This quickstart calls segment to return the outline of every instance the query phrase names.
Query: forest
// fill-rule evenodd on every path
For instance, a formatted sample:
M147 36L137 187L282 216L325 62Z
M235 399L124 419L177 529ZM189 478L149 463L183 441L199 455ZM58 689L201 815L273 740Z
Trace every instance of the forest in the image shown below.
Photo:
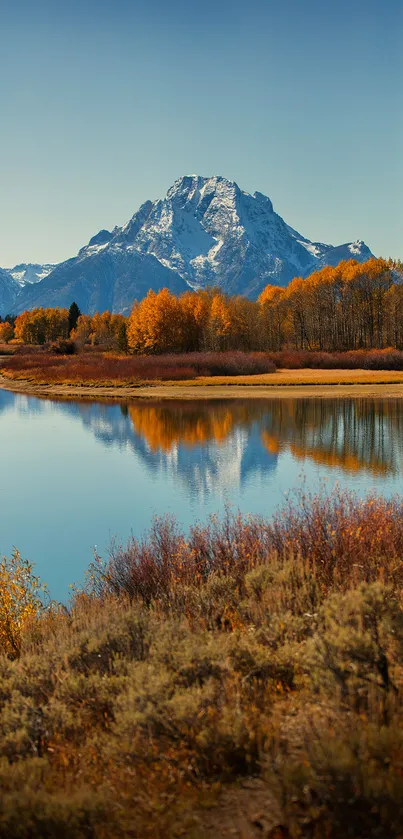
M177 297L165 289L156 292L152 291L140 302L135 301L131 312L126 316L105 311L92 316L81 314L74 302L69 310L57 308L35 309L0 323L0 343L38 345L53 344L54 351L74 352L90 347L139 355L177 353L244 351L278 352L285 349L300 351L336 352L386 348L403 349L403 265L389 260L372 258L363 264L351 259L335 267L327 266L305 278L295 277L286 288L268 284L256 302L241 296L230 296L215 288L187 292Z

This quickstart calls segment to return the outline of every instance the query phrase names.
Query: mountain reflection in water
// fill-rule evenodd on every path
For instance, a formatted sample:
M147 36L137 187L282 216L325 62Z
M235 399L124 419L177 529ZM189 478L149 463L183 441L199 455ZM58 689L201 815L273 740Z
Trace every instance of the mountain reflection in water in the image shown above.
M48 582L53 598L66 598L70 582L82 580L91 558L94 544L103 557L113 536L125 541L131 534L141 537L154 515L173 514L185 528L215 512L221 515L227 502L234 509L269 517L284 501L284 494L303 488L315 492L323 490L322 480L330 491L335 482L360 493L373 492L386 495L403 491L403 402L396 400L344 399L268 399L188 401L137 401L126 404L38 399L0 390L0 439L2 443L2 467L0 471L0 554L10 555L14 544L34 564L40 577Z
M223 489L231 482L241 486L251 473L266 473L276 468L279 454L288 451L294 459L309 460L329 468L335 467L349 474L365 472L375 476L396 475L402 471L403 403L397 399L350 398L346 399L287 399L260 400L138 401L134 403L108 404L76 402L52 402L53 407L78 419L99 441L108 446L129 447L140 457L149 470L168 470L186 483L190 492L196 494ZM35 410L40 411L47 403L35 400ZM7 398L4 393L0 409L7 409Z

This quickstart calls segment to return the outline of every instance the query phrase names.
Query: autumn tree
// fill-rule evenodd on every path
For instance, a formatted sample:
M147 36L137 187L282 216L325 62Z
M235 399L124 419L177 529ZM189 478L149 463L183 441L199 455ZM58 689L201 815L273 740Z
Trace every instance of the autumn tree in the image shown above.
M55 341L64 339L68 337L68 313L67 309L55 308L36 308L29 312L25 312L18 316L15 323L15 338L24 343L35 344L43 344L48 341Z
M12 325L7 322L3 322L5 323L0 323L0 343L7 343L14 338L14 330Z
M129 319L127 332L129 347L134 353L152 353L177 352L182 350L184 334L181 313L181 307L178 299L165 288L157 292L150 290L145 298L139 303L135 303Z
M87 315L80 315L78 319L77 324L75 328L71 333L71 338L79 348L82 348L86 343L90 343L90 338L92 331L92 320L91 316Z
M206 349L208 345L208 324L213 293L208 289L195 292L190 291L183 294L179 297L179 301L182 324L182 347L185 352L201 351Z
M323 350L330 351L369 348L379 348L389 345L398 346L401 339L401 322L400 290L403 279L401 269L384 260L372 258L363 264L353 259L339 263L336 267L327 266L303 279L299 277L293 279L285 290L271 285L266 287L259 298L264 326L266 349L272 349L288 345L300 350Z
M221 292L217 291L212 298L209 316L208 327L208 331L209 349L224 351L230 349L235 335L236 326L234 313L231 307L231 300Z
M42 595L46 592L46 588L33 573L33 566L22 558L15 548L11 558L4 558L0 563L0 651L10 658L16 658L20 655L21 643L21 635L27 620L38 615L43 609Z
M285 304L285 289L278 286L268 284L259 297L261 326L262 332L262 347L275 351L281 350L284 344L286 335L285 328L287 317L287 307Z

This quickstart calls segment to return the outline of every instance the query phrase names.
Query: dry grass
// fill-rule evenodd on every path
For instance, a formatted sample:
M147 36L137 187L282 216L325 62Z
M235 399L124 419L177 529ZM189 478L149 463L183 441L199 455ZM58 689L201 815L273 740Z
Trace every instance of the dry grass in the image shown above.
M87 352L76 355L62 355L42 350L22 347L20 351L2 363L2 374L11 381L23 381L35 385L55 385L99 387L137 387L148 384L165 383L186 387L193 386L198 387L240 385L277 387L281 386L354 385L403 383L403 353L389 350L359 351L333 354L314 352L248 353L241 352L209 353L195 353L146 356L124 356L111 353Z
M224 353L190 353L186 354L153 356L124 356L111 353L87 353L61 356L43 352L28 353L24 352L3 363L2 374L12 380L24 380L37 384L51 384L56 383L101 386L137 385L151 382L193 380L200 376L212 377L235 374L271 373L275 370L274 363L263 353L228 352Z
M306 385L314 386L321 385L380 384L403 383L403 371L379 371L363 369L351 370L338 369L334 370L305 368L306 369L278 369L275 373L245 376L205 377L200 377L188 384L195 386L209 386L240 385L272 387ZM187 382L177 382L182 385L187 387Z
M271 520L229 514L183 534L173 519L156 520L146 538L115 547L107 563L94 562L86 591L76 593L69 609L54 606L22 626L19 658L0 657L0 839L116 839L173 839L180 836L194 839L265 836L280 839L396 839L403 834L403 567L403 501L334 494L330 497L299 497ZM247 813L247 800L253 800L254 812Z
M208 357L201 363L206 367L213 367L214 375L198 375L199 365L187 366L180 360L169 357L151 357L139 358L94 354L78 357L45 356L45 362L40 354L17 356L3 363L1 373L10 382L19 382L34 386L48 386L100 388L116 388L116 396L121 388L163 385L184 389L197 388L258 387L274 388L285 387L305 387L398 384L403 384L403 370L390 370L358 369L354 370L309 368L301 369L280 369L269 373L253 372L256 363L264 366L259 357L240 354L222 354L214 364ZM252 371L245 375L223 375L222 370L229 370L247 365Z
M17 350L17 346L4 343L0 343L0 357L14 355Z

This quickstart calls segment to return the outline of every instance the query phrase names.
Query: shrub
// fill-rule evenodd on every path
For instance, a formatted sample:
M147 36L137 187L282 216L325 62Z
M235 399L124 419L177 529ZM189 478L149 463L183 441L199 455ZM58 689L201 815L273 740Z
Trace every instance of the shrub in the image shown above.
M72 355L76 353L77 349L76 345L73 340L65 339L60 339L59 341L51 343L47 348L50 353L58 355Z
M277 352L271 352L267 354L277 368L292 369L310 368L315 369L355 369L390 370L403 370L403 351L387 348L381 349L354 350L341 352L284 350Z
M98 592L109 591L140 599L147 604L156 599L169 604L177 599L177 585L204 584L213 574L222 577L233 575L244 586L245 573L266 562L268 557L278 556L285 560L290 554L298 556L300 562L314 572L316 581L325 589L333 586L342 589L354 582L382 580L397 585L403 583L403 531L402 527L403 503L400 498L385 499L372 497L361 499L354 494L337 490L332 493L310 496L303 493L291 499L271 521L251 516L234 515L228 510L221 522L213 515L206 526L193 526L188 534L183 533L171 517L156 519L148 535L142 540L132 538L126 546L115 545L107 566L94 566L94 583Z
M42 600L40 595L46 590L41 584L39 580L33 573L33 567L29 562L22 559L19 552L15 549L10 559L4 558L0 564L0 651L11 657L18 657L20 653L22 630L26 621L40 613L43 608Z
M48 837L108 839L129 836L153 839L253 834L299 839L400 837L403 829L403 720L402 501L334 495L294 499L272 521L230 513L183 533L173 518L156 519L145 538L114 546L107 562L94 561L85 590L75 592L69 605L39 609L20 625L18 657L0 656L0 839L22 839ZM254 815L246 812L253 799Z
M169 381L193 379L199 376L246 375L257 373L269 373L275 371L275 366L271 359L260 353L196 353L154 356L126 356L88 352L81 353L73 359L66 357L67 347L75 347L72 341L59 342L57 350L44 354L40 347L34 352L21 352L2 364L6 375L16 378L23 378L40 382L102 383L115 382L123 384L137 384L144 381Z

